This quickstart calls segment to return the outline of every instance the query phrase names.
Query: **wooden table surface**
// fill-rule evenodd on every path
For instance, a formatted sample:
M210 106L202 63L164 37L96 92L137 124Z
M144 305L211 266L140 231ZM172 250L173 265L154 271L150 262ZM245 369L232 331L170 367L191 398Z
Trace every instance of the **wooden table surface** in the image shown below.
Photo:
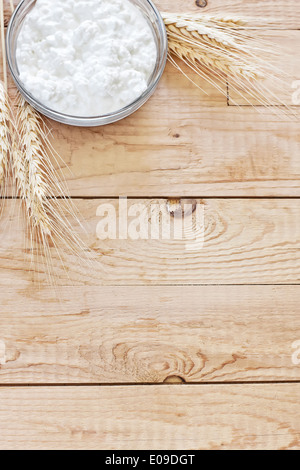
M65 255L66 271L53 250L56 292L41 272L39 285L34 280L34 271L24 242L24 227L13 220L14 229L7 232L1 220L0 282L0 449L300 449L300 121L276 115L273 110L232 104L233 92L229 86L228 99L208 85L203 85L207 94L197 89L169 65L156 93L142 109L122 122L98 129L79 129L52 123L54 145L65 163L63 169L70 193L84 218L87 231L85 240L99 258L99 269L87 275L80 274L73 256ZM204 208L204 246L198 251L188 251L184 240L120 240L100 241L96 234L98 205L107 202L117 206L119 196L129 196L128 206L139 201L147 205L158 202L169 211L176 210L182 198ZM158 7L167 11L204 11L226 15L235 14L275 20L262 34L293 54L289 57L283 50L278 60L288 74L285 93L292 100L295 83L300 89L300 5L298 0L208 0L206 7L199 9L193 0L156 0ZM5 207L8 214L15 201L11 198ZM6 21L11 16L6 1Z

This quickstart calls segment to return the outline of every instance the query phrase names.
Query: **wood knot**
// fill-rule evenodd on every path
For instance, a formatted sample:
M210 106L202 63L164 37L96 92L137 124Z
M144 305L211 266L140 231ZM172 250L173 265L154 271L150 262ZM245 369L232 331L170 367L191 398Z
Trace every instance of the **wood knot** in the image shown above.
M197 207L197 201L192 199L170 199L167 203L167 210L171 216L171 217L176 218L190 217L195 211Z
M206 7L208 3L207 0L196 0L196 5L201 8L202 8Z
M163 383L166 384L183 384L187 382L183 379L183 378L179 376L174 375L166 378Z
M4 341L0 340L0 368L10 362L12 362L17 361L21 354L21 352L16 349L12 347L7 348L6 343L5 345Z

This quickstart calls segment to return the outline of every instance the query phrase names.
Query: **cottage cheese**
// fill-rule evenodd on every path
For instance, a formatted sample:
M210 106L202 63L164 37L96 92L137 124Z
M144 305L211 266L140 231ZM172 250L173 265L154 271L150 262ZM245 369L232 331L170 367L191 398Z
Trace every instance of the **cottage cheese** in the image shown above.
M154 70L157 54L156 44L151 27L139 9L128 0L37 0L35 6L26 17L19 35L16 52L20 78L27 90L39 101L53 110L74 116L85 117L97 116L117 111L136 100L147 88L148 82Z

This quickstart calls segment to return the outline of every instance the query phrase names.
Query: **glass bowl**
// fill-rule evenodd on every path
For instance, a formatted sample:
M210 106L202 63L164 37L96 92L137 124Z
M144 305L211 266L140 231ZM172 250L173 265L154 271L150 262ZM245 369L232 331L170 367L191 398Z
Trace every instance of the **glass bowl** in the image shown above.
M28 102L38 111L44 115L58 122L74 126L87 127L92 127L106 125L120 120L130 115L139 109L151 96L154 92L160 80L165 68L167 57L168 43L166 29L162 18L158 10L151 0L129 0L140 9L152 28L157 48L157 58L154 71L149 81L147 90L137 99L127 106L113 113L97 116L81 117L69 115L57 112L46 106L38 100L27 90L20 79L16 57L17 40L25 17L34 6L37 0L23 0L16 9L10 21L7 32L6 41L7 59L10 71L17 87L27 102Z

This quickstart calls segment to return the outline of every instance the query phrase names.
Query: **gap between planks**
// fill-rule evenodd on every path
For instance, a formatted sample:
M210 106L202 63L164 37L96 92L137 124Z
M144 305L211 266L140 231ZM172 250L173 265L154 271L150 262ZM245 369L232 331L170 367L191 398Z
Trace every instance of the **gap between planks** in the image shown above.
M300 380L272 380L268 381L225 381L203 382L192 382L172 383L164 382L166 383L143 382L132 382L92 383L28 383L24 382L20 383L1 383L0 388L57 388L61 387L65 388L76 387L102 387L149 387L171 387L194 386L210 386L214 385L218 386L253 385L287 385L300 384Z
M300 196L207 196L203 194L201 195L188 195L184 196L176 195L172 196L164 195L143 196L136 195L130 196L126 196L127 201L134 201L143 200L147 201L160 200L164 200L170 202L174 201L178 201L185 200L183 201L204 200L219 201L226 200L231 201L240 200L262 201L291 200L300 200ZM107 200L116 202L124 198L122 195L118 196L82 196L84 195L72 196L64 195L62 196L56 196L55 195L55 199L63 201L67 199L75 201L107 201ZM22 201L21 197L6 196L8 197L0 197L0 201ZM47 197L49 200L54 198Z

